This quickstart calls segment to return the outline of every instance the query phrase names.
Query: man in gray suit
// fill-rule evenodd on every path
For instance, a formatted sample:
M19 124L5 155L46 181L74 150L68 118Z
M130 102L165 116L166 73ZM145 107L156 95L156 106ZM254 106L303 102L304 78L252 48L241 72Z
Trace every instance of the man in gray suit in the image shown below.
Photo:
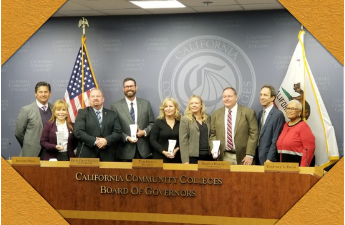
M228 161L232 164L252 165L258 138L258 128L257 119L254 111L251 109L237 104L237 94L235 89L231 87L228 87L223 90L223 102L224 106L213 113L211 118L210 146L213 151L213 140L220 140L219 156L216 160Z
M150 148L149 141L149 136L151 128L154 123L154 118L151 106L148 100L141 99L136 97L136 93L137 89L136 82L133 78L126 78L123 82L123 89L125 98L111 105L111 109L117 112L120 122L122 130L122 137L120 142L118 143L116 153L116 160L122 161L126 161L130 162L133 158L137 159L144 158L148 158L152 156L152 152ZM136 124L138 125L136 136L136 141L131 138L130 124Z
M22 149L21 148L20 156L31 157L36 157L38 156L42 158L44 154L41 151L40 139L44 124L51 118L52 112L51 114L52 105L48 102L51 95L51 87L49 83L45 82L38 82L35 87L35 93L36 101L32 103L21 108L18 116L15 131L15 136L19 143Z
M273 103L276 97L277 93L273 86L269 85L265 85L261 88L260 95L260 102L263 107L263 110L259 112L258 122L259 130L259 140L257 150L257 155L259 159L260 164L262 165L266 162L278 162L278 157L276 145L277 140L282 130L283 126L285 122L285 118L282 112L275 107Z

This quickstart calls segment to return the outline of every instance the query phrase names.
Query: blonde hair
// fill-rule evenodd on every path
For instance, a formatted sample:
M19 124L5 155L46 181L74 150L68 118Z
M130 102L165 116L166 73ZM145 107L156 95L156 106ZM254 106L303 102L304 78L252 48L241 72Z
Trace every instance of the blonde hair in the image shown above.
M60 109L65 108L67 112L66 121L67 126L72 130L73 130L73 127L71 123L68 114L69 116L68 111L68 106L66 102L62 100L59 100L55 101L55 102L53 106L52 113L52 115L49 121L50 122L54 122L56 120L55 111Z
M193 123L193 114L190 110L190 103L193 98L198 98L200 100L201 106L201 110L200 110L202 121L206 123L208 118L208 117L205 111L205 105L203 101L200 96L196 95L192 95L189 100L188 103L187 107L185 111L185 115L189 118L190 122Z
M181 117L180 108L177 102L174 98L165 98L162 103L159 109L159 114L158 119L162 119L165 118L165 114L164 109L167 105L168 103L168 101L170 101L174 104L175 108L175 113L174 118L178 121L179 121Z

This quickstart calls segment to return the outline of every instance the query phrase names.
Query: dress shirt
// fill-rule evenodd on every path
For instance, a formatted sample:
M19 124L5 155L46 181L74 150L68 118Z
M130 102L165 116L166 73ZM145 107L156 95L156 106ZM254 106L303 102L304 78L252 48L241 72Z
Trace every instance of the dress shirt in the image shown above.
M130 113L131 109L131 102L133 102L133 106L135 115L135 119L134 123L137 124L138 113L137 112L137 105L136 96L133 101L128 100L125 96L125 98L126 102Z
M138 114L137 105L136 96L133 101L128 100L125 96L125 98L126 102L130 113L131 109L131 102L133 102L133 106L135 115L135 119L134 123L137 124L138 118ZM146 137L147 135L145 130L143 130L145 134L144 136ZM126 140L127 142L127 139Z
M265 117L263 119L263 123L259 125L263 127L268 116L268 115L274 106L272 103L272 105L268 107L265 109L262 110L265 111Z
M45 106L45 110L46 112L49 107L48 103L48 101L45 105L41 104L36 98L36 102L38 106L41 110L43 110L42 107Z
M56 120L56 125L58 133L59 132L64 132L64 136L62 146L63 146L63 150L59 151L60 152L67 152L67 148L68 138L69 132L67 127L66 120L65 123L61 125L62 124L58 124L58 123Z
M98 110L94 108L93 109L97 117L97 111L101 112L100 113L101 120L103 123L103 117L102 113L103 109L103 105L102 108L99 110Z
M237 111L238 107L237 102L234 107L231 109L232 125L232 135L233 145L233 149L237 150L236 149L235 144L235 132L234 134L236 123ZM225 127L225 142L223 143L227 143L227 122L229 109L225 107L224 125Z

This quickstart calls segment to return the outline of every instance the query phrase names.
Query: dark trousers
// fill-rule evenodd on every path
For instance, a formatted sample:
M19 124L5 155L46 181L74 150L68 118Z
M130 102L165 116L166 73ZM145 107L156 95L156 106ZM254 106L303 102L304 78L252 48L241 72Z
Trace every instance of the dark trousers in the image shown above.
M192 157L188 158L191 160L189 160L190 162L188 163L193 164L198 164L198 161L215 161L212 156L213 155L205 154L200 154L199 157Z
M57 156L57 160L60 161L69 161L69 157L67 152L58 152Z
M137 145L136 148L135 154L133 159L142 159L144 158L140 155ZM115 159L115 161L122 162L132 162L132 159ZM150 156L145 159L152 159L152 153Z

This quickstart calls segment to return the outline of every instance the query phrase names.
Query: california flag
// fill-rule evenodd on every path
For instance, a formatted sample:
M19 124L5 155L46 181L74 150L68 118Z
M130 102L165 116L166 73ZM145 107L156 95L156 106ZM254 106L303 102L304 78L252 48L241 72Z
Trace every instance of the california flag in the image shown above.
M315 137L315 143L316 147L315 152L315 165L320 166L328 166L331 162L339 159L339 154L334 129L324 104L305 56L304 46L303 41L305 32L301 30L298 36L299 41L293 55L286 75L279 89L275 103L278 108L283 112L287 120L285 109L289 101L295 99L301 102L303 106L302 116L311 129Z

